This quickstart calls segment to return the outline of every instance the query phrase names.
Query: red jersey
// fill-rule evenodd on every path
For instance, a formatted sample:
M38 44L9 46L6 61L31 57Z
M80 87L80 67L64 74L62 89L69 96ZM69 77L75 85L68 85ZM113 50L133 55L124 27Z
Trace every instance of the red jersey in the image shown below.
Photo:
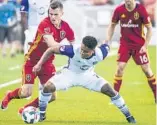
M136 3L136 6L133 11L128 11L125 6L125 4L122 4L116 8L112 17L112 23L118 23L119 20L120 22L121 32L121 36L120 40L121 44L131 47L138 47L138 48L144 45L145 39L144 29L144 25L150 25L150 19L147 13L145 7L140 4Z
M52 37L53 35L55 41L59 43L65 38L67 38L68 41L72 41L76 38L74 38L74 33L73 31L68 24L64 21L61 22L61 28L59 29L56 28L50 21L49 17L45 18L39 25L37 31L36 36L29 50L28 49L28 53L25 55L26 61L29 60L32 64L36 64L40 59L43 54L48 48L47 43L44 42L43 35L46 34L52 34ZM52 55L47 61L46 63L52 63L52 60L54 60L54 55Z

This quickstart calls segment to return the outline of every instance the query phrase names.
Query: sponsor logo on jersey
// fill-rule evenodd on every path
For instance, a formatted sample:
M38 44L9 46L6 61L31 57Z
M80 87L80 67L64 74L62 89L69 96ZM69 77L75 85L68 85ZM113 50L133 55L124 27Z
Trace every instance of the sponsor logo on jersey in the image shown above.
M121 18L125 18L126 16L127 15L123 14L122 13Z
M121 27L134 28L136 28L140 26L137 24L133 24L131 19L130 19L127 24L121 24Z
M140 13L136 12L134 14L134 19L137 20L139 19L139 14Z
M39 15L44 15L46 11L44 7L40 7L38 10Z

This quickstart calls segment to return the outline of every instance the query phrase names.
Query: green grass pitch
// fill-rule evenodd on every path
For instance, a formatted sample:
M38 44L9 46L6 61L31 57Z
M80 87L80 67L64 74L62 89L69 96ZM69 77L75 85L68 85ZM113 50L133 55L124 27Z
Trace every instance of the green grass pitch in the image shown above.
M124 117L118 109L114 105L109 105L110 99L106 96L99 93L89 91L85 89L78 87L74 87L76 88L71 88L67 91L58 91L57 95L57 99L54 103L49 104L47 112L47 117L46 121L36 124L47 125L128 125L128 124ZM123 84L120 93L125 100L130 110L136 119L137 121L137 125L156 125L156 107L152 93L148 85L147 80L145 76L141 70L139 66L138 66L131 60L130 60L125 70L125 73L123 77ZM0 111L0 125L23 125L25 124L17 114L18 108L22 106L30 101L38 95L38 90L37 86L38 80L36 80L36 84L34 88L34 92L32 98L29 100L24 99L20 100L13 100L9 105L8 109L5 111ZM9 68L14 67L18 65L22 66L23 60L23 55L18 55L14 60L8 57L4 59L0 57L0 84L1 84L20 78L21 74L21 67L14 70L9 70ZM111 82L113 81L113 78L116 67L116 55L111 57L106 58L106 60L102 62L97 65L95 70L98 74L102 76L107 80ZM149 53L151 62L151 66L155 74L156 70L156 47L149 46ZM11 85L4 88L0 88L0 102L4 95L7 90L12 90L21 85L20 82L19 84ZM56 66L60 66L66 63L66 58L64 57L57 56L55 62Z

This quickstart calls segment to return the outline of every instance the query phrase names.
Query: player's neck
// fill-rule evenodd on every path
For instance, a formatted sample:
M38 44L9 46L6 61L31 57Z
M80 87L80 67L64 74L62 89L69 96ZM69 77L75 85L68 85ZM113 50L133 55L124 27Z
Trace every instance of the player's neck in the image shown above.
M60 29L61 27L61 20L58 24L54 25L57 29Z
M133 5L128 6L125 4L126 9L130 12L134 10L136 6L136 5L135 1L134 3L131 4Z

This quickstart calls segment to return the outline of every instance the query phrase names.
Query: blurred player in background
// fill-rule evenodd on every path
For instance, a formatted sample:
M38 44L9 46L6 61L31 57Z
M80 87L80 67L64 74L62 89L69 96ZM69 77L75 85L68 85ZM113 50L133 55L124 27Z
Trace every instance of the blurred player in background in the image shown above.
M30 46L30 44L33 40L36 34L36 29L37 31L38 26L43 19L48 16L48 10L50 2L50 0L46 0L38 2L40 1L36 0L30 0L28 1L29 3L29 9L28 18L29 16L28 21L28 26L25 30L25 34L26 38L24 44L24 53L27 53Z
M23 48L23 52L24 50L24 43L26 38L25 33L25 32L28 28L28 20L29 16L28 18L29 12L29 0L19 0L21 7L20 6L21 20L21 31L22 29L21 34L22 34L21 38L22 36L21 41Z
M15 5L7 0L3 0L0 7L0 48L2 48L2 54L5 58L6 54L6 46L4 46L5 39L7 39L7 42L11 44L10 56L13 57L16 55L17 46L19 42L17 35L18 32L17 27L18 23L20 20L19 13L20 13L17 9Z
M47 17L39 24L35 39L32 44L27 54L25 54L25 62L23 67L22 76L22 87L16 89L7 93L1 103L1 107L2 109L6 109L9 103L12 99L19 99L28 97L32 95L33 86L35 78L38 76L38 77L40 81L41 85L45 84L49 78L51 78L55 73L55 67L52 63L52 62L55 58L54 54L44 63L42 68L41 71L36 74L33 73L32 70L33 67L39 60L48 47L53 47L55 42L59 43L65 38L72 44L74 40L74 35L73 31L70 27L67 22L63 21L61 18L63 14L63 5L60 1L55 1L50 4L48 11L48 17ZM38 98L34 100L29 104L24 107L26 107L29 105L36 107L38 107ZM52 100L56 99L55 98L55 94L53 94ZM22 109L18 112L22 111ZM42 90L42 85L41 87Z
M140 65L148 80L149 85L153 92L155 100L156 102L156 79L154 75L150 66L147 48L151 38L152 32L152 26L150 22L150 19L147 13L145 8L140 4L135 2L135 0L125 0L125 3L118 6L114 11L112 18L112 22L110 23L107 35L107 39L106 42L107 42L111 41L115 28L115 27L120 20L121 33L120 42L119 52L118 50L117 69L115 74L114 83L114 89L119 92L122 82L122 78L124 70L129 59L132 57L137 65ZM144 32L144 27L146 27L147 31L146 36Z
M43 55L37 64L32 68L35 73L39 71L44 63L49 57L55 53L58 54L65 55L69 57L68 66L64 68L53 77L47 81L47 82L44 87L44 88L39 97L40 120L41 121L45 120L46 116L45 117L46 109L47 105L53 93L57 90L66 90L71 87L78 86L84 87L84 88L98 92L100 92L110 97L113 104L120 109L120 111L124 114L126 118L129 123L136 123L135 119L134 118L129 111L125 103L123 98L113 89L105 79L98 75L94 72L94 65L105 59L106 56L108 55L109 47L107 44L103 44L99 47L98 48L96 47L98 42L95 37L89 36L85 36L82 41L82 44L76 45L69 45L57 46L49 48Z

